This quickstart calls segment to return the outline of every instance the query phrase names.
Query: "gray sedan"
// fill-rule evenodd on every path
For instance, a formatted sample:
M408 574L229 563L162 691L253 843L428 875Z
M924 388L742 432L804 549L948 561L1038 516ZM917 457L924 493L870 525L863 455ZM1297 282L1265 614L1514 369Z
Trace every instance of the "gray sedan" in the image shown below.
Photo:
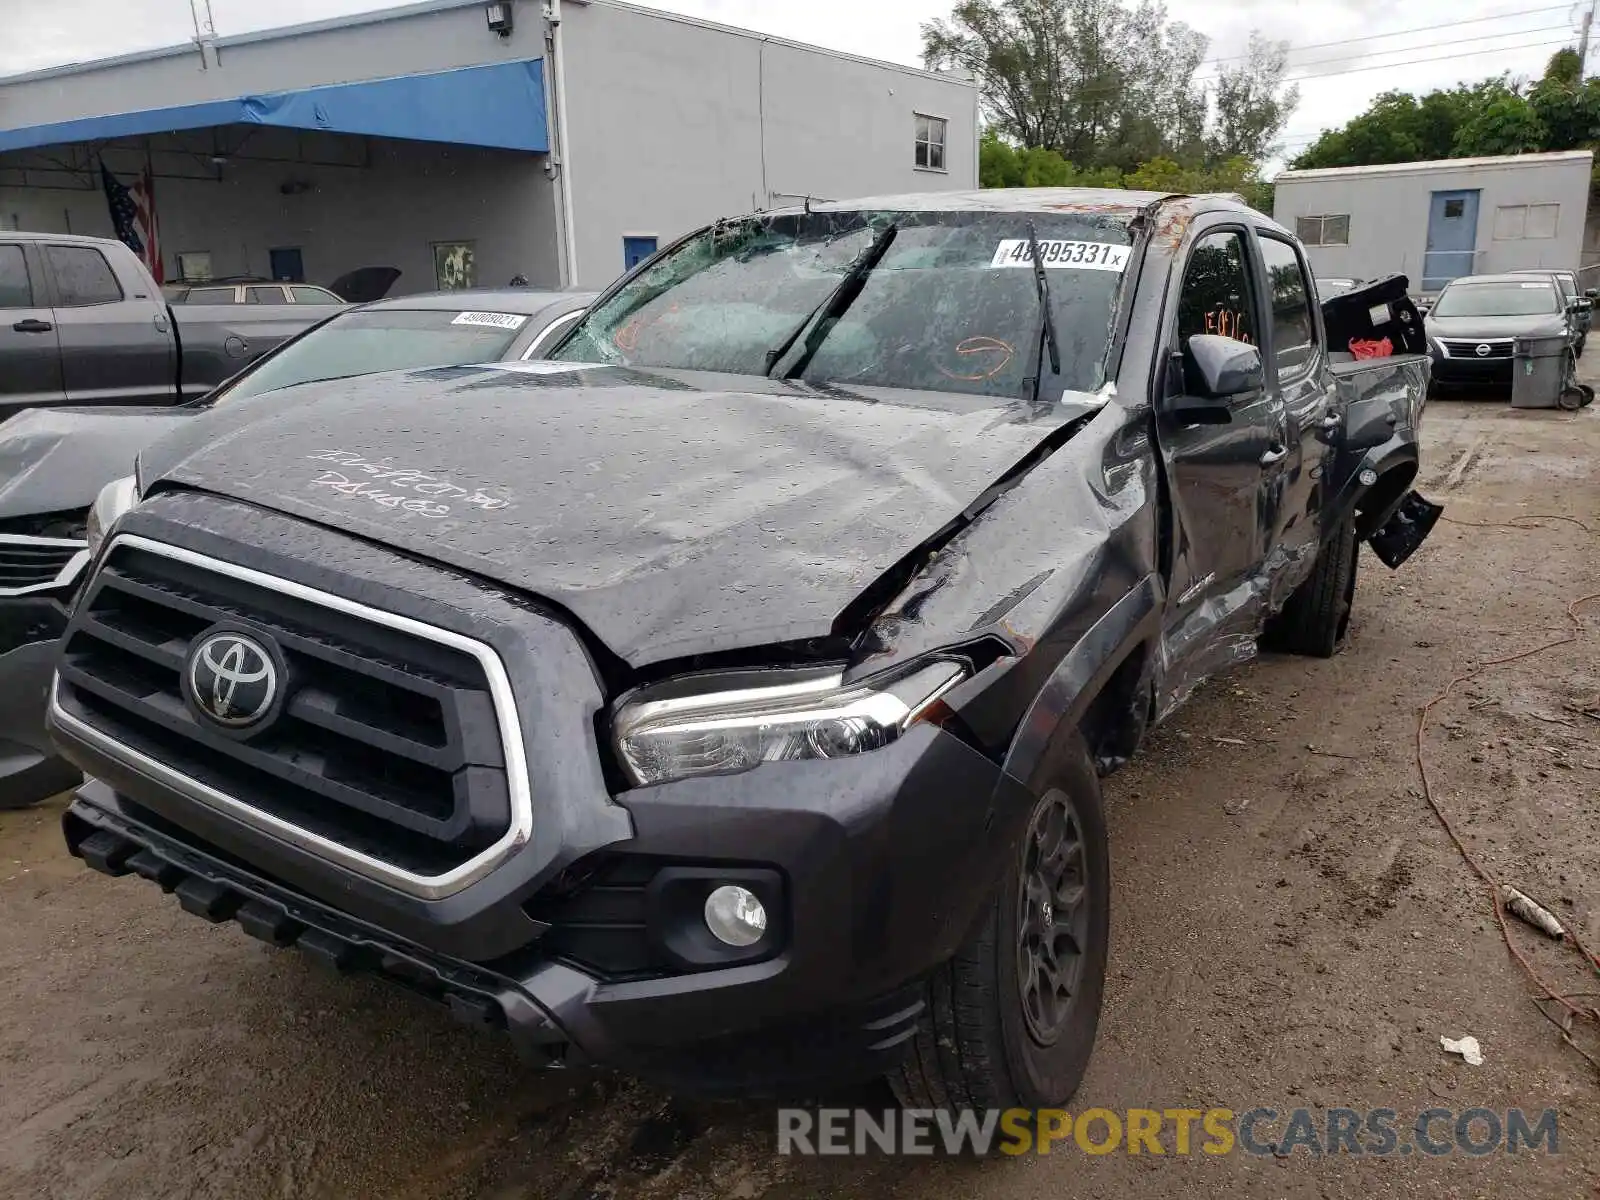
M84 532L90 507L104 485L131 473L136 455L168 430L216 404L306 383L381 371L539 358L575 324L595 293L509 289L400 297L342 311L270 352L198 401L183 406L58 408L25 410L0 426L0 809L24 807L73 785L79 776L56 756L43 730L43 715L54 650L74 588L88 557Z
M1510 387L1512 379L1512 364L1515 340L1533 338L1563 338L1574 353L1580 335L1576 309L1566 301L1556 282L1547 276L1508 274L1460 278L1446 285L1429 311L1425 324L1432 356L1434 382L1441 387L1470 386Z

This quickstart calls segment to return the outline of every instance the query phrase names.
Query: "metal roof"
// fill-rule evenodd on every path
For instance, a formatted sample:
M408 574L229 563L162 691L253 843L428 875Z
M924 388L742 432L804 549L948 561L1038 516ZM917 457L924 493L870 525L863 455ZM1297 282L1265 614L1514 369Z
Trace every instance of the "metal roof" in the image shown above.
M1488 170L1522 168L1566 162L1592 162L1593 152L1588 150L1532 153L1526 154L1363 165L1359 166L1282 171L1273 179L1274 184L1330 180L1368 176L1412 174L1430 172Z
M541 59L533 59L275 93L253 95L0 130L0 151L23 149L233 124L249 124L542 152L549 149Z

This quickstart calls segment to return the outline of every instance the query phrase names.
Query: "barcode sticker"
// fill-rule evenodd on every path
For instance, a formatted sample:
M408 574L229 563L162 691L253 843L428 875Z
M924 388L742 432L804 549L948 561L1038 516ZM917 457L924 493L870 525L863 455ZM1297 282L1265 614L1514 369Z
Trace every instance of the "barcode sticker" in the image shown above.
M1058 239L1038 239L1039 256L1046 268L1100 270L1120 273L1126 269L1131 247L1116 244ZM998 245L991 260L991 268L1014 267L1033 268L1033 256L1028 238L1002 240Z
M460 313L453 319L452 324L482 326L512 330L519 329L528 319L526 315L491 312L477 312L469 311Z

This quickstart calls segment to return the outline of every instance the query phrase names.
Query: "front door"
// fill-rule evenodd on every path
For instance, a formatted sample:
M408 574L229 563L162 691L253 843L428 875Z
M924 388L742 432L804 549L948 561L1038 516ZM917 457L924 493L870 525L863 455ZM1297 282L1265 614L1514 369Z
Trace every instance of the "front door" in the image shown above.
M0 422L21 408L60 403L65 400L59 344L52 311L42 288L37 285L38 268L30 269L28 248L24 244L0 242Z
M1264 388L1231 398L1227 423L1183 425L1163 414L1158 420L1158 437L1180 522L1173 548L1172 602L1180 609L1190 609L1239 590L1257 569L1266 551L1265 540L1275 514L1266 511L1273 493L1263 485L1264 476L1285 458L1282 406L1271 389ZM1260 347L1261 299L1255 284L1246 231L1230 227L1202 235L1191 249L1181 287L1174 352L1180 352L1194 334L1216 334Z
M1480 193L1476 190L1434 191L1431 197L1429 222L1423 268L1422 291L1436 292L1453 279L1474 274Z

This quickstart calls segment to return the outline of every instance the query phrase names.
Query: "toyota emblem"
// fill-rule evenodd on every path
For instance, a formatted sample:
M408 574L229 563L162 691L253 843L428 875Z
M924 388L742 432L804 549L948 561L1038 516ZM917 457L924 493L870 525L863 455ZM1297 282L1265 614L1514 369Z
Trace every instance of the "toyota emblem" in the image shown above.
M1480 357L1487 357L1491 352L1490 344L1484 343L1477 345L1475 352Z
M238 632L226 631L212 634L199 641L191 651L186 672L190 701L204 717L226 728L238 730L256 724L270 712L278 696L280 684L279 672L273 656L265 646L254 638Z

